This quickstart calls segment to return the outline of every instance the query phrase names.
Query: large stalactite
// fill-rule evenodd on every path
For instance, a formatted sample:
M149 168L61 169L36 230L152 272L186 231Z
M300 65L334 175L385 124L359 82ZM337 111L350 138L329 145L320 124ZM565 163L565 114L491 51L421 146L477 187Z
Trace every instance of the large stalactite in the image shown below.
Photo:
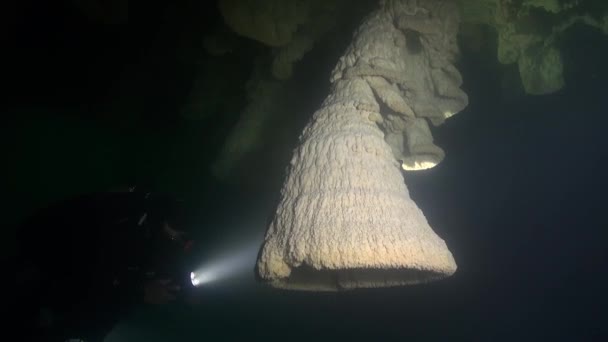
M416 170L431 167L441 161L444 152L434 144L427 121L437 125L467 106L467 96L460 88L462 79L453 64L458 52L456 41L459 19L454 2L434 0L415 1L395 0L380 2L379 8L369 15L357 31L351 44L340 59L331 76L332 90L302 133L299 146L294 153L275 216L267 232L257 266L259 277L279 288L307 290L333 290L415 284L448 277L456 271L456 263L445 242L433 232L422 212L411 199L400 168Z

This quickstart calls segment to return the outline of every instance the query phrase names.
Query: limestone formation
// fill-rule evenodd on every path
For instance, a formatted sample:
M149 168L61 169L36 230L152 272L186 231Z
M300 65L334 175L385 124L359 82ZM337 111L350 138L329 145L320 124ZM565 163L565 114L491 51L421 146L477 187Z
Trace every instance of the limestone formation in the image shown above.
M307 290L334 290L416 284L448 277L456 271L456 263L444 241L433 232L422 212L411 199L400 168L422 168L434 166L443 157L443 151L433 144L427 120L437 125L467 106L467 97L459 88L462 81L453 63L457 53L456 37L458 26L458 12L452 2L439 0L389 0L380 2L380 7L368 16L356 33L351 44L339 61L331 76L332 90L304 130L290 164L275 216L268 229L257 265L259 276L279 288Z
M521 82L526 93L532 95L550 94L562 89L565 84L565 80L563 75L564 63L558 42L560 36L571 27L576 24L588 25L607 33L606 18L608 18L608 12L597 13L584 6L589 4L584 1L570 0L459 0L460 8L464 21L468 23L476 23L490 26L496 29L498 46L497 53L498 61L503 64L512 64L517 63Z

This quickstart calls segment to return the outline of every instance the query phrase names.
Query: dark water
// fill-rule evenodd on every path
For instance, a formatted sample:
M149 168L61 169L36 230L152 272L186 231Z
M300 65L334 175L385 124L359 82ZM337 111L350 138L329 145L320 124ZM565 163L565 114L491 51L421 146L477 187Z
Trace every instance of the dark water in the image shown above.
M605 103L597 90L585 88L589 93L581 97L567 90L556 96L531 100L504 108L492 108L492 103L480 103L477 112L465 111L438 132L437 139L447 150L447 159L435 170L405 176L412 195L438 233L447 241L459 265L459 270L452 278L430 285L391 289L363 290L344 293L303 293L272 290L248 280L239 287L212 286L199 290L206 293L200 308L175 307L168 311L160 310L141 312L113 332L111 341L120 341L123 336L138 336L160 341L205 339L220 340L266 339L275 340L437 340L527 341L540 340L599 340L606 335L604 306L608 303L605 293L608 232L603 211L606 182L601 178L607 165L604 128L607 123ZM264 219L258 218L250 223L262 229ZM252 203L238 203L245 209Z
M237 280L200 287L201 303L193 307L180 303L164 308L138 308L111 332L106 341L238 341L242 340L323 341L475 341L604 340L608 337L607 314L608 225L605 213L607 151L608 101L606 94L608 40L593 30L576 29L561 42L566 64L566 88L554 95L533 97L507 96L500 91L500 69L478 56L464 54L460 67L471 102L468 108L434 130L436 143L447 151L446 160L432 170L404 175L412 196L438 234L446 240L460 268L452 278L422 286L330 293L306 293L273 290L254 281L252 272L242 272ZM43 13L27 10L22 23L46 23L51 28L43 32L27 24L18 25L12 38L6 80L14 86L5 105L4 145L9 168L7 219L10 227L36 208L55 199L107 187L135 178L143 178L158 188L178 193L198 209L195 219L203 246L202 256L210 259L237 246L233 241L263 233L281 182L282 168L296 137L283 140L284 148L266 146L243 175L246 185L228 185L214 179L208 169L239 113L226 112L204 121L187 121L176 115L193 80L193 56L185 64L180 58L185 48L176 42L190 31L190 42L201 38L186 24L178 25L180 12L162 6L125 33L119 29L103 31L63 14L65 26ZM323 97L327 76L330 56L315 52L302 61L302 86L299 107L309 113ZM240 90L250 74L238 71L233 77ZM198 28L203 32L217 22L212 12ZM306 116L295 118L291 129L296 132L306 120ZM5 238L7 261L17 248ZM237 57L235 70L250 70ZM265 166L261 161L274 161L277 165Z

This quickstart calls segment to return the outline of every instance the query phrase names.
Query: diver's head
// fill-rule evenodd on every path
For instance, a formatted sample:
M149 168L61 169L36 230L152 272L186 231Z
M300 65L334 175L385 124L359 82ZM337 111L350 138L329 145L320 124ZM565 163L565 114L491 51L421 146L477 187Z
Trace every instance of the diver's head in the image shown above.
M145 248L150 254L156 272L174 280L184 288L190 284L189 275L194 258L193 251L194 242L191 236L189 220L183 202L169 195L156 193L146 193L145 200L147 217L142 227L142 231L146 232L145 241Z
M179 259L183 258L185 254L190 254L193 244L190 234L190 219L183 201L176 197L168 193L152 191L152 187L142 184L131 183L124 188L137 203L137 208L134 212L135 216L129 221L134 223L138 226L137 231L141 232L141 237L148 249L153 250L161 258Z

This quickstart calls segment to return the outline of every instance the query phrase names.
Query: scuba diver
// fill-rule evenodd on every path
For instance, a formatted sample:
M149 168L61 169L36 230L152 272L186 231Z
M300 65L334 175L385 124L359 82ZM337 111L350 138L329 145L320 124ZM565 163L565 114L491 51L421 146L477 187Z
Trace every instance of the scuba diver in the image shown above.
M142 304L156 305L169 303L191 289L187 257L194 244L184 230L181 202L168 196L131 187L125 190L87 194L52 205L38 212L23 223L18 233L22 256L22 265L17 273L18 302L30 304L22 305L24 330L32 332L31 339L37 341L101 341L112 329L134 306Z

